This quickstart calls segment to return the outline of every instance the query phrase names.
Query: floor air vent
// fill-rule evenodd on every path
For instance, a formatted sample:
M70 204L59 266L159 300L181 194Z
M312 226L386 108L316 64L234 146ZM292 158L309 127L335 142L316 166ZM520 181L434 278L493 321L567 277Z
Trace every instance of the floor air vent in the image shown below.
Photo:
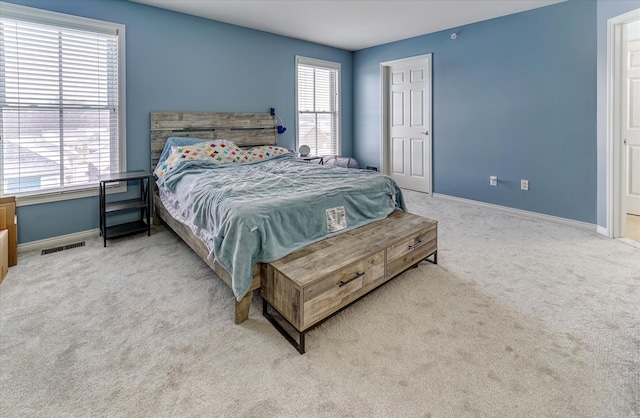
M84 241L80 242L67 245L61 246L56 247L42 250L41 255L45 255L69 249L86 246Z

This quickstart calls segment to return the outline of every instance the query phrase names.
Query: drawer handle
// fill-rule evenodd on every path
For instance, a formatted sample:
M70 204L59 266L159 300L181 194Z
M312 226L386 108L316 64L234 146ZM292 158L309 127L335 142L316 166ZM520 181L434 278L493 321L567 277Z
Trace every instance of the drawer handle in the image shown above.
M342 287L347 284L351 282L364 275L365 275L365 272L360 272L355 275L355 276L348 280L344 281L341 280L338 284L339 287Z
M408 248L409 251L413 250L421 246L426 243L426 241L418 240L417 242L412 245L409 245Z

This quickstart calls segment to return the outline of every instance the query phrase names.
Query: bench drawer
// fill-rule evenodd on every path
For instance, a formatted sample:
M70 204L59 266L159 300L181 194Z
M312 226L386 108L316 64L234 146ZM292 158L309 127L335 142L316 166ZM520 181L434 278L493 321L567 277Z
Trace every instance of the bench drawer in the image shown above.
M437 224L433 224L411 236L388 247L386 255L386 278L393 277L425 258L434 253L437 249Z
M385 251L380 251L368 257L341 269L304 288L303 295L303 314L302 329L305 329L328 316L366 293L385 278Z

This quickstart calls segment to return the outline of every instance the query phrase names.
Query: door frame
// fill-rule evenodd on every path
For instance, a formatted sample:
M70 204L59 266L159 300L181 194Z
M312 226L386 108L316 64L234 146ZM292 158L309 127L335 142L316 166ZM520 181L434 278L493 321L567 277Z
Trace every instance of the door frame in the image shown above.
M383 62L380 63L381 107L381 131L380 152L381 158L380 165L382 174L389 174L390 142L389 134L390 130L389 112L390 106L390 83L389 70L392 65L408 61L419 60L424 60L426 72L425 81L428 89L428 93L426 99L428 107L428 123L426 128L429 134L427 144L429 158L426 169L428 173L428 195L433 196L433 134L432 123L433 115L432 70L432 53L414 56Z
M607 161L606 180L607 186L606 235L611 238L625 237L626 228L626 215L623 190L626 183L624 168L626 167L624 151L621 136L621 128L623 121L623 117L621 113L622 87L622 69L623 59L622 30L624 25L640 19L640 8L607 20Z

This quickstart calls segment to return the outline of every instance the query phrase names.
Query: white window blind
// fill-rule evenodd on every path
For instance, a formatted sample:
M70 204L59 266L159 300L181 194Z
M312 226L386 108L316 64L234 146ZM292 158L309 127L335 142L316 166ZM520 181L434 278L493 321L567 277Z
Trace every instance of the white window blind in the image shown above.
M334 155L339 154L340 142L340 64L332 62L324 61L301 57L297 57L296 61L297 73L297 113L298 117L297 128L298 147L305 144L310 147L312 155Z
M62 193L96 186L100 174L122 171L124 160L122 156L124 140L120 127L120 94L121 72L119 48L123 39L120 25L73 17L21 7L11 7L3 2L0 18L0 125L2 142L0 164L1 194L23 196Z

